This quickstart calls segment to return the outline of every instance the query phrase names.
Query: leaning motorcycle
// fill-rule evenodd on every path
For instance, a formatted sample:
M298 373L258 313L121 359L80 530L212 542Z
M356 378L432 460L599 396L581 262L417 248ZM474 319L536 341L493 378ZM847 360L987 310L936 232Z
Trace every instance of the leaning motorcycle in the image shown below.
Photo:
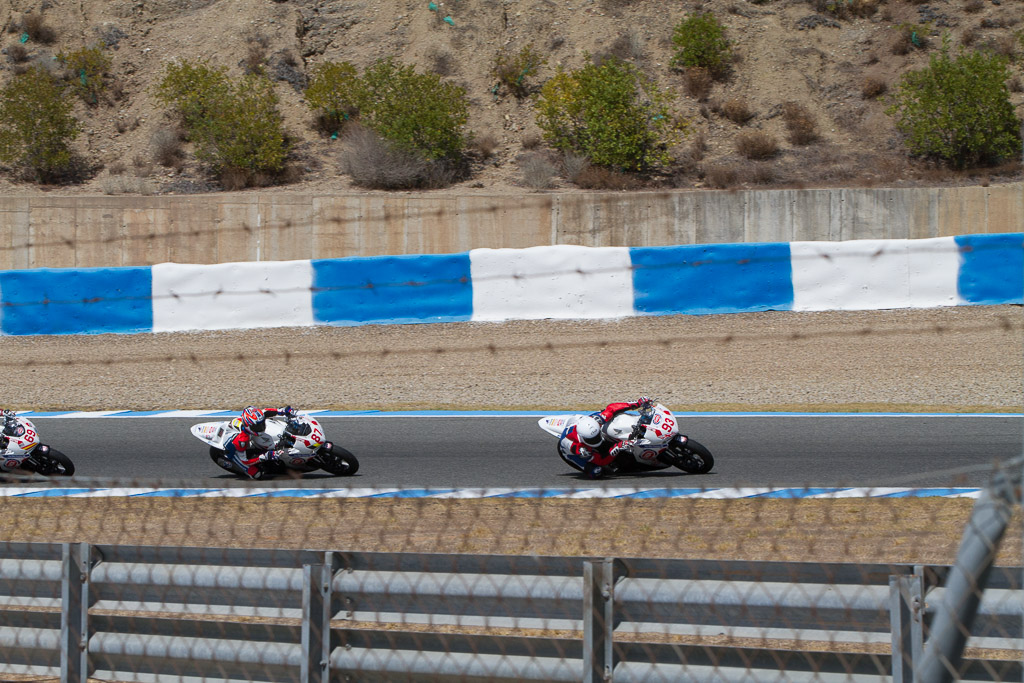
M277 457L267 462L265 475L274 476L290 472L307 473L320 469L337 476L352 476L358 471L359 461L350 451L325 439L325 433L319 422L310 416L297 413L290 418L279 416L266 418L266 429L253 437L252 453L273 453ZM242 431L242 422L238 417L228 421L202 423L191 426L191 433L209 446L209 455L214 462L224 469L232 471L222 463L227 463L225 446Z
M659 402L640 407L639 415L627 412L620 413L602 427L605 437L612 442L625 441L626 449L618 454L610 467L612 473L641 472L659 470L674 467L691 474L705 474L714 467L714 458L706 447L690 437L680 434L678 421L672 412ZM561 440L580 419L588 416L583 414L545 416L539 420L539 427ZM576 469L582 471L579 466L563 457L565 461Z
M6 433L0 436L0 472L31 473L47 476L72 476L75 472L75 468L71 460L62 452L46 444L40 442L38 432L31 421L22 417L16 417Z

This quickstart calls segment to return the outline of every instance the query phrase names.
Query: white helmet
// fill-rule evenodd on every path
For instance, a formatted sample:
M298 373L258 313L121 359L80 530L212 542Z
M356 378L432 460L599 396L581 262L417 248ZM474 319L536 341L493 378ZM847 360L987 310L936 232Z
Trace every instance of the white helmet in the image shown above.
M580 418L576 425L577 434L583 443L591 447L596 447L602 442L602 438L600 426L597 420L587 415L586 417Z

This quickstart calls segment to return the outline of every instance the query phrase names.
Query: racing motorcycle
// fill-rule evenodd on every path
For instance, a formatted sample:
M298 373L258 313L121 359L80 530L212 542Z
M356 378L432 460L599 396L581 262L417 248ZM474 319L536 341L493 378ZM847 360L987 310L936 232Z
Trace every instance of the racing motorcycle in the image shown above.
M638 414L627 412L620 413L602 427L605 437L612 442L625 441L628 449L618 454L609 469L611 473L641 472L659 470L674 467L691 474L705 474L714 467L714 458L707 448L695 440L679 433L678 421L672 412L661 403L651 403L641 407ZM587 416L583 414L545 416L539 420L539 427L561 440L578 420ZM563 458L568 464L581 471L577 464Z
M296 413L289 419L282 416L266 418L266 429L253 437L251 451L277 455L266 462L264 472L268 477L292 472L305 473L320 469L337 476L350 476L358 472L359 462L350 451L325 439L324 431L320 423L310 416ZM214 462L224 469L231 470L223 464L227 462L225 446L243 430L240 417L228 421L200 423L191 427L191 433L209 446L209 455Z
M41 443L35 426L31 421L22 417L9 418L4 422L5 430L0 437L0 472L23 473L33 473L46 476L73 476L75 469L72 461L62 452L46 444Z

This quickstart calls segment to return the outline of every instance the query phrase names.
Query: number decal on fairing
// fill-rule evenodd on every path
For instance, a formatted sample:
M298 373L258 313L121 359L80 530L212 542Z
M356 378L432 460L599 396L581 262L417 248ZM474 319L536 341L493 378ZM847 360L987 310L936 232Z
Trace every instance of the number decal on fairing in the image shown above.
M661 427L667 432L669 432L674 429L675 425L674 421L666 418L662 423Z

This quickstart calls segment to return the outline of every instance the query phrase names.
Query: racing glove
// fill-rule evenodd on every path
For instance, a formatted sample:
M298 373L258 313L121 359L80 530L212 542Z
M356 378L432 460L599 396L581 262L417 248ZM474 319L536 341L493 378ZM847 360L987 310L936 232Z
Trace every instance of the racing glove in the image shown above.
M614 457L619 455L629 450L633 443L631 440L625 440L617 443L609 452L610 455Z

